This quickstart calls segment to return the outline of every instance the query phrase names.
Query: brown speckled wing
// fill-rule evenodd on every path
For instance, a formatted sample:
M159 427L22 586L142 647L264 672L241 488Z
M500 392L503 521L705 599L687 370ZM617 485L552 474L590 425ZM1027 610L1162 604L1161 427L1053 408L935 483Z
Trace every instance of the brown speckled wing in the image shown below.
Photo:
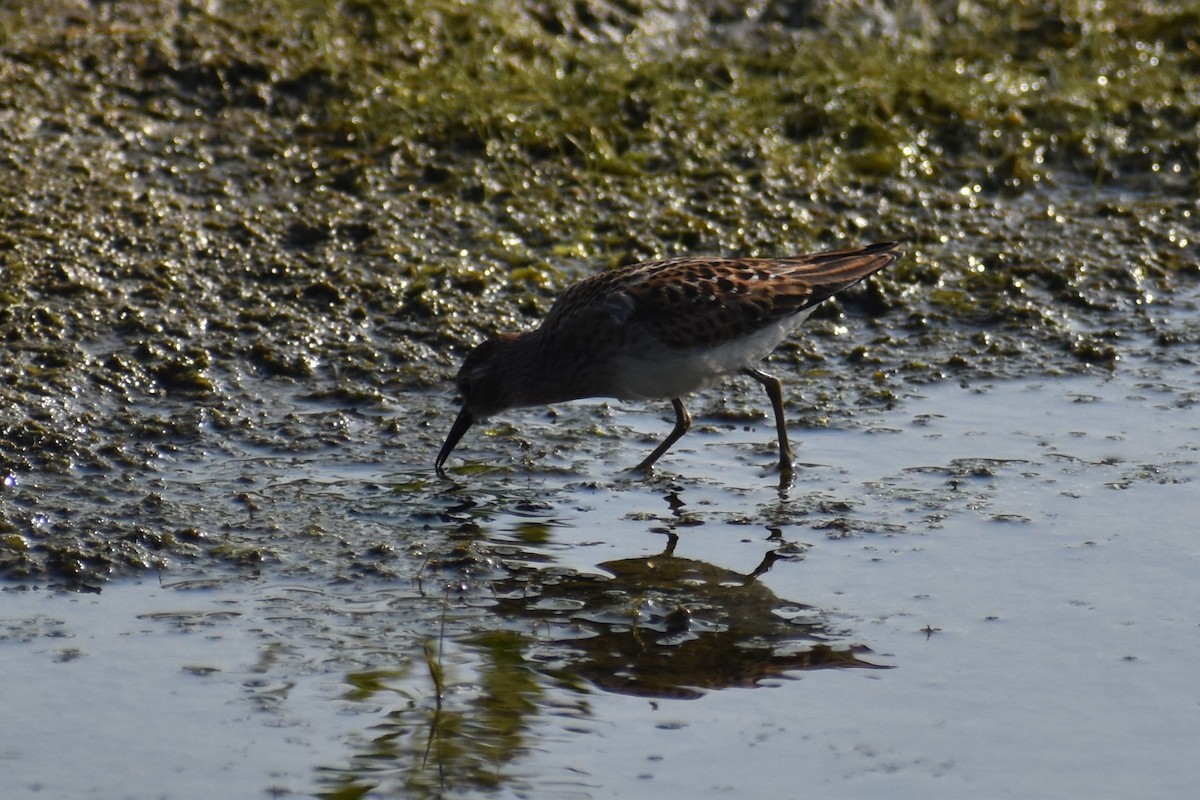
M640 327L666 346L686 348L713 345L747 336L770 324L813 306L894 262L901 254L898 244L881 244L863 248L781 258L683 258L639 264L596 275L571 287L557 300L543 326L549 329L580 326L613 328L613 334Z

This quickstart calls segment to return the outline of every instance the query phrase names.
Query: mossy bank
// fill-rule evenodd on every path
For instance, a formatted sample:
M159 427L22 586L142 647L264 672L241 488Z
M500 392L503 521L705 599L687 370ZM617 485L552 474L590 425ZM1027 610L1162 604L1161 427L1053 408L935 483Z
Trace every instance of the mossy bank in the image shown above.
M397 469L423 469L450 412L443 390L463 349L490 332L532 325L564 284L589 272L644 258L686 253L775 254L892 239L909 243L906 260L823 314L776 357L822 382L803 403L814 420L897 399L909 382L1113 368L1132 350L1169 361L1172 345L1194 334L1175 299L1198 281L1200 12L1183 3L923 2L890 9L876 3L715 3L700 11L685 3L227 2L98 3L38 0L0 10L0 459L0 574L14 578L92 581L123 572L219 562L238 570L285 562L293 537L345 572L378 570L396 530L354 527L329 537L333 511L280 507L255 524L246 520L253 493L179 486L180 464L215 453L347 452L382 436L406 441ZM859 318L852 338L842 315Z

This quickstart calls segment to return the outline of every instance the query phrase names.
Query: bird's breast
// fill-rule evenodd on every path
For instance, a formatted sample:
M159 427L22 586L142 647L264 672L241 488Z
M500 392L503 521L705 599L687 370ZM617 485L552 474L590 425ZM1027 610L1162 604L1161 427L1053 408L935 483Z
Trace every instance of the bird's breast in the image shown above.
M620 399L646 399L679 397L715 384L727 376L759 362L775 348L807 314L800 314L767 325L750 335L709 346L690 348L674 348L643 341L634 345L613 359L611 377L613 388L611 395Z

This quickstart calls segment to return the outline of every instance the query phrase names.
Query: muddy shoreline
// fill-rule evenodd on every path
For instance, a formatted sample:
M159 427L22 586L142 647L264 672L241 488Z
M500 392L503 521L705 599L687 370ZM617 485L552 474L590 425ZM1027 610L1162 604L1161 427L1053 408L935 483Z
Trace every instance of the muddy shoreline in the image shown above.
M478 23L390 3L349 15L278 1L255 13L247 4L93 4L43 1L0 15L0 272L0 476L0 577L83 586L152 569L261 569L282 559L262 531L339 527L314 500L297 516L222 479L208 487L187 476L191 465L290 455L391 460L400 483L422 482L450 414L449 379L464 349L491 332L534 325L560 287L581 275L641 258L687 253L770 254L897 238L910 253L897 267L823 311L773 358L800 390L789 395L790 413L803 425L853 424L854 417L901 402L908 387L928 382L1111 370L1131 355L1167 361L1191 332L1181 328L1172 297L1197 281L1197 127L1183 123L1197 98L1185 88L1198 63L1195 14L1168 12L1046 24L1017 19L996 50L1018 54L995 64L956 36L918 65L948 69L974 89L917 97L874 59L842 66L843 94L823 85L765 100L767 88L805 78L786 47L830 55L875 40L900 53L908 35L895 18L866 18L849 27L832 6L799 20L767 3L748 24L679 12L669 26L605 4L598 20L548 15L536 4ZM496 108L542 108L524 96L544 78L561 81L557 118L494 117L479 97L424 94L457 77L474 76L484 91L510 81ZM609 128L577 115L605 113L606 94L584 105L586 69L625 81L626 104ZM1047 86L1038 68L1072 49L1111 81ZM925 35L950 37L955 25L1000 34L932 3L923 9ZM480 61L475 32L508 25L511 61ZM387 535L356 529L349 555L325 555L348 570ZM706 401L708 415L756 413L737 389ZM1035 88L991 90L996 81L1027 73ZM757 61L731 46L750 40L771 45ZM1086 116L1107 108L1114 116L1103 125ZM421 508L397 523L420 528ZM672 47L688 55L669 70Z

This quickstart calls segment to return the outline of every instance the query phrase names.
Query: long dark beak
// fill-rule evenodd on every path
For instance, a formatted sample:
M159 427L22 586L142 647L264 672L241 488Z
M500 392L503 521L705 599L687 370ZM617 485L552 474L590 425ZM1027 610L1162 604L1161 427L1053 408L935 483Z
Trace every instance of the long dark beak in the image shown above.
M463 405L436 459L435 468L438 474L444 476L444 464L459 441L475 420L465 404Z

